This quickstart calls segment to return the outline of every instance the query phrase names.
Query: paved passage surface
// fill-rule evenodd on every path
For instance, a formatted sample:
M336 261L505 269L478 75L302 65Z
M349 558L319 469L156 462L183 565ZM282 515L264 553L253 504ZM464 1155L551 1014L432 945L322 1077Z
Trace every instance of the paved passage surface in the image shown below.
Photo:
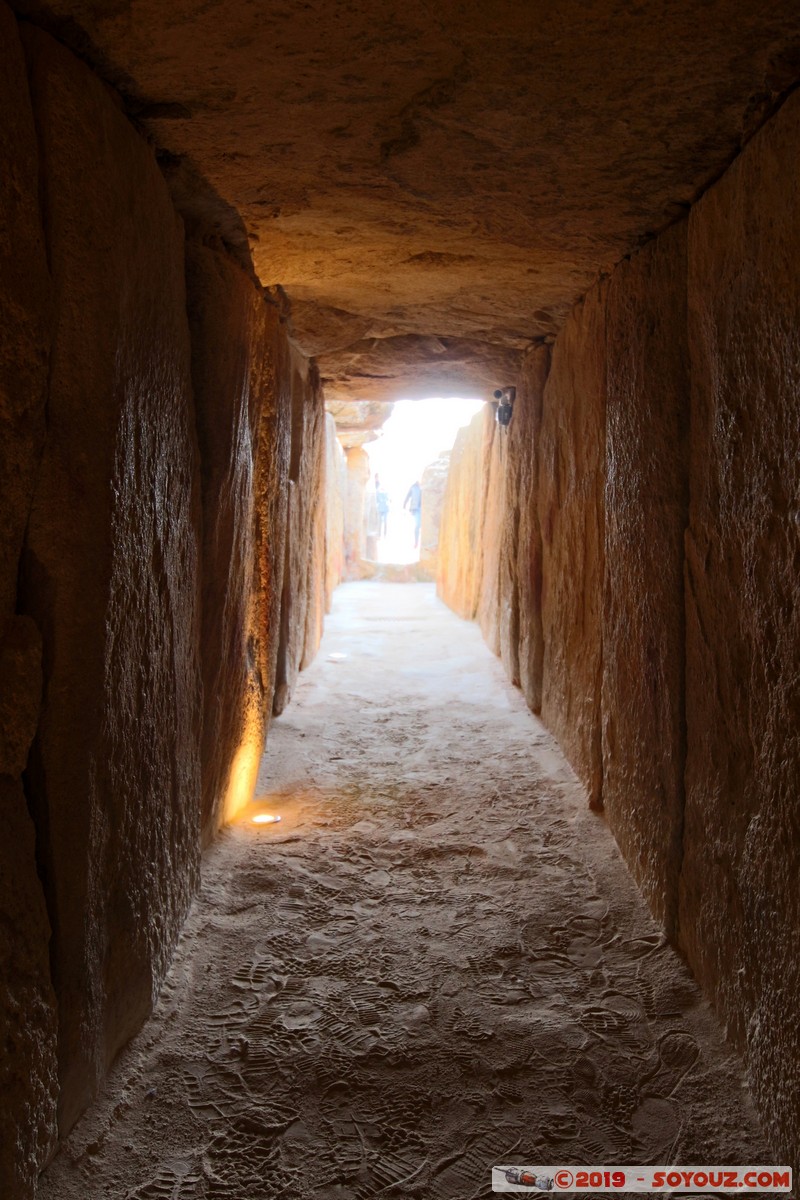
M302 678L291 707L273 726L254 805L222 835L205 860L203 885L153 1020L120 1058L105 1098L81 1123L41 1183L45 1200L144 1200L421 1197L467 1199L490 1196L492 1164L768 1163L740 1072L689 976L645 911L602 818L592 814L554 742L527 709L474 628L447 612L427 585L365 583L340 588L319 657ZM258 812L282 815L280 824L253 825Z

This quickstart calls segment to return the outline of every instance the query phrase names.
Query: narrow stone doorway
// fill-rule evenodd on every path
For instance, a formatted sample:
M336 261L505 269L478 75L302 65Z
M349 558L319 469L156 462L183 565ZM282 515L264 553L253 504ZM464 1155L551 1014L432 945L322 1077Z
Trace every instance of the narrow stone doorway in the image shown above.
M457 435L485 405L484 399L434 398L419 400L401 400L394 403L391 414L375 440L364 446L371 466L365 507L367 552L379 563L398 566L420 563L419 581L435 578L439 523L451 456ZM413 489L419 488L416 533Z
M770 1161L754 1120L739 1061L726 1047L699 990L651 920L602 818L587 811L584 796L562 755L470 623L459 620L437 600L432 586L365 582L339 588L318 657L301 678L292 704L273 726L254 804L220 837L205 859L203 883L154 1017L118 1060L104 1099L79 1123L41 1183L42 1200L193 1200L197 1198L355 1200L404 1195L469 1200L490 1196L490 1166L505 1163L717 1163ZM255 824L259 812L282 817L279 823Z

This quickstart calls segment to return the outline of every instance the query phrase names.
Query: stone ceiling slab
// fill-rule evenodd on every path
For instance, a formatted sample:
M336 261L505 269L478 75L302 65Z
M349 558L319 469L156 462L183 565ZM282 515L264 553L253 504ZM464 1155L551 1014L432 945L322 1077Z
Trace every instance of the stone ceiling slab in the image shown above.
M576 297L643 239L681 215L800 73L800 10L795 0L756 5L749 0L642 0L638 3L566 0L557 5L517 0L408 0L403 5L361 0L112 0L53 0L46 13L35 0L17 3L80 49L120 90L158 145L192 166L224 204L239 214L262 283L282 286L292 304L294 337L342 394L348 387L347 347L353 347L354 394L366 390L362 342L390 338L397 374L377 372L370 398L395 398L398 386L421 385L426 369L417 337L475 342L462 382L484 386L472 369L486 345L515 352L558 328ZM415 356L402 365L403 336Z

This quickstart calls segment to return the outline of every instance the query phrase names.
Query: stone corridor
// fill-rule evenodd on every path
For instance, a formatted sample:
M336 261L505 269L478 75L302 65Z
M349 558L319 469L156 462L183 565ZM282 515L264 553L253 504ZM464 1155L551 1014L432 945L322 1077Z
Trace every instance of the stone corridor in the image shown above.
M405 1196L474 1200L490 1195L490 1166L503 1163L726 1163L771 1161L756 1126L740 1067L690 976L651 920L602 818L594 814L560 752L472 625L448 612L428 585L358 583L339 588L318 657L300 679L293 703L272 729L254 804L217 841L204 860L203 881L154 1016L119 1058L101 1101L80 1121L40 1183L42 1200L269 1200L280 1197L350 1200ZM280 824L253 825L258 811L281 814Z

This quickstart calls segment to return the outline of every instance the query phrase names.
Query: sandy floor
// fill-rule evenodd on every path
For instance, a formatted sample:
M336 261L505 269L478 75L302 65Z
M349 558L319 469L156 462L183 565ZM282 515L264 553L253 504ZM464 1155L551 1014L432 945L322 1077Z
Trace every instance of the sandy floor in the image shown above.
M492 1164L768 1163L739 1069L684 968L653 927L601 818L589 814L568 766L472 627L442 608L429 586L362 583L340 588L319 657L304 675L291 708L273 725L255 810L282 814L280 825L255 826L248 819L224 833L205 861L203 884L155 1016L116 1067L107 1096L79 1126L41 1184L43 1200L143 1200L418 1197L465 1199L489 1196Z

